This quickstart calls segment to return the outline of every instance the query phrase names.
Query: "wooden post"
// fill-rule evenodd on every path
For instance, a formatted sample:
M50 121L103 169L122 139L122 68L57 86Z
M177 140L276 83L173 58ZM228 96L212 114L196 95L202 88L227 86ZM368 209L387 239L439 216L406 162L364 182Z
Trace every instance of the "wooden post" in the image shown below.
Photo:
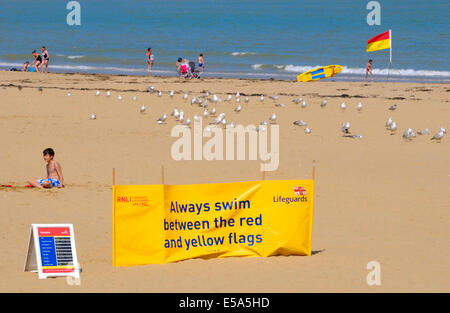
M163 185L165 184L164 173L164 167L165 166L161 165L161 181Z
M315 171L316 167L315 160L313 160L312 165L312 180L315 180Z
M112 171L112 184L114 187L115 183L115 168L113 168Z

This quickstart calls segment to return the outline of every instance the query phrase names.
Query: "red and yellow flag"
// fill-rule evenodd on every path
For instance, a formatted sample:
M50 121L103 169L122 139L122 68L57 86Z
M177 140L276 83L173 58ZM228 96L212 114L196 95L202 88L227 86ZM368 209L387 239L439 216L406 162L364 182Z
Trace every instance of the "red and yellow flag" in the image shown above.
M368 40L366 50L367 52L374 51L391 48L391 31L389 30L372 38L372 39Z

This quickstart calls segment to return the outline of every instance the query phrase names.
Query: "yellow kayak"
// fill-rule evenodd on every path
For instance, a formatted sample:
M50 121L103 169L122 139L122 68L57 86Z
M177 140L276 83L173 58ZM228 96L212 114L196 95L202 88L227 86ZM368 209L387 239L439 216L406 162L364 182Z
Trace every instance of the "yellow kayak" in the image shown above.
M338 65L327 65L329 66L320 67L303 73L297 76L297 81L300 82L304 82L315 81L326 78L334 76L342 71L342 66Z

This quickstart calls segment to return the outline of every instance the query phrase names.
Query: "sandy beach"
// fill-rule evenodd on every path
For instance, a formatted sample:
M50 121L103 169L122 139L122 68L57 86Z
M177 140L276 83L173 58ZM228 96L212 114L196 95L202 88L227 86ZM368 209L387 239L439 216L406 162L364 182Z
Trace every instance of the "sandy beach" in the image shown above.
M450 138L448 134L438 143L429 139L442 127L450 129L450 84L338 82L324 81L309 83L269 80L207 78L199 80L187 80L171 77L78 74L47 74L0 72L0 127L2 148L0 152L0 183L23 187L29 179L45 177L45 166L41 151L52 146L63 169L66 189L43 190L22 188L0 188L0 292L449 292L450 196ZM217 111L226 113L228 121L243 125L258 124L276 112L280 129L280 162L277 170L265 173L265 179L310 179L312 174L312 161L316 162L315 202L312 242L314 255L260 258L197 259L161 265L126 267L112 267L112 167L116 170L116 184L157 184L161 182L161 165L165 167L165 184L213 183L257 180L261 178L260 161L174 161L169 152L176 139L169 134L176 121L169 116L167 124L159 125L155 121L163 114L170 114L174 107L181 108L191 117L203 111L198 105L191 105L190 99L205 91L223 98L229 93L250 96L241 113L234 113L235 100L215 104ZM81 286L69 286L63 278L39 280L36 274L23 271L31 223L73 223L79 261L82 267ZM370 286L366 284L367 264L370 260L381 263L381 286ZM430 134L407 141L402 138L403 131L410 127L414 130L429 128ZM364 135L362 139L343 138L340 128L342 122L351 122L352 133ZM393 135L383 127L390 116L398 123L398 131ZM300 119L306 121L313 132L305 134L304 129L291 123ZM308 102L305 109L291 101L300 96ZM150 85L163 92L162 98L146 91ZM144 115L138 111L143 103L147 108ZM325 108L319 107L323 99L329 100ZM360 113L355 109L359 102L364 104ZM345 112L339 108L342 102L348 104ZM387 110L393 104L399 105L395 111ZM267 95L264 103L259 100L260 94ZM189 100L182 100L185 92L189 92ZM277 100L269 99L270 95L280 96ZM276 107L276 103L285 103L286 107ZM104 96L107 90L111 91L111 97ZM174 89L174 98L167 94ZM96 120L89 119L94 112Z

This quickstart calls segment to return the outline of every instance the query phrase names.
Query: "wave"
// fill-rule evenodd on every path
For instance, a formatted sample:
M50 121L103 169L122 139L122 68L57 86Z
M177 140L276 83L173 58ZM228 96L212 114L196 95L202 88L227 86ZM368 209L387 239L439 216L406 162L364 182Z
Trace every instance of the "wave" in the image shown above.
M430 76L433 77L450 77L450 72L448 71L419 70L409 69L397 69L393 68L389 69L386 68L382 69L377 69L373 69L373 74L383 75L387 75L389 70L389 75L396 76L403 76L426 77ZM301 73L320 67L320 65L314 66L306 66L284 65L274 65L275 68L289 72ZM365 68L350 68L346 66L343 66L342 74L365 75Z
M256 53L254 52L234 52L230 54L233 56L237 56L252 55L256 55Z
M146 69L140 68L113 67L108 66L102 67L97 66L79 65L55 65L51 64L49 68L62 71L84 71L96 73L99 72L118 72L122 73L126 72L133 73L146 73L147 71ZM23 63L12 63L0 62L0 67L12 68L13 67L22 69ZM176 71L158 70L153 70L152 73L173 73Z
M80 56L67 56L68 59L77 59L86 57L82 55Z
M300 73L316 68L321 66L272 65L264 64L252 64L250 72L218 70L206 71L202 76L213 77L244 77L265 78L294 79ZM50 64L51 71L60 72L76 72L122 74L144 75L149 72L143 67L96 66L80 64L76 65L64 64ZM450 71L444 71L421 70L407 69L390 69L390 76L396 76L398 81L425 81L450 82ZM344 66L342 73L339 77L342 80L354 80L356 76L360 76L365 74L365 68L351 68ZM151 71L155 74L159 74L165 76L175 76L177 72L169 66L165 66L160 69L155 69ZM0 69L7 70L13 68L22 69L23 63L16 62L4 62L0 61ZM388 69L373 69L374 75L386 75Z

